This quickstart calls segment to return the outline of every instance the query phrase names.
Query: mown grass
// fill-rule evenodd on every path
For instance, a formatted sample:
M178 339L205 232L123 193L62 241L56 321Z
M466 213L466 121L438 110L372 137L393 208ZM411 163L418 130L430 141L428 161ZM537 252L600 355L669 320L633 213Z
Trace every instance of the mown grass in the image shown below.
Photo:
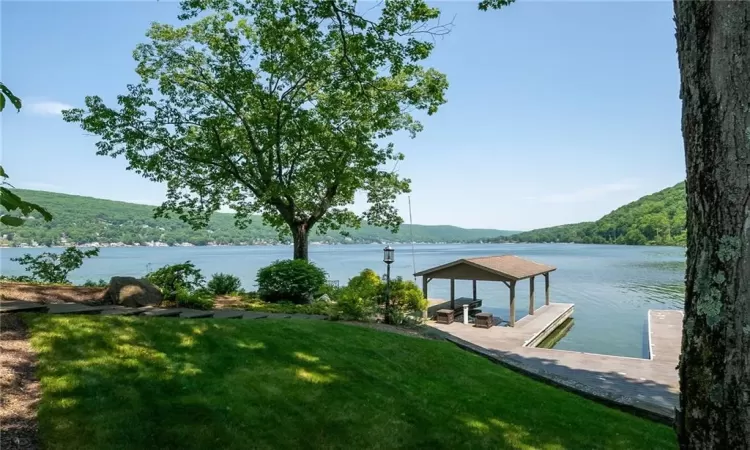
M441 449L562 448L641 449L675 448L675 439L671 429L603 406L527 378L442 342L420 339L343 324L300 320L190 320L126 317L25 315L32 334L32 344L39 354L38 372L43 390L38 416L41 436L46 448L85 449Z

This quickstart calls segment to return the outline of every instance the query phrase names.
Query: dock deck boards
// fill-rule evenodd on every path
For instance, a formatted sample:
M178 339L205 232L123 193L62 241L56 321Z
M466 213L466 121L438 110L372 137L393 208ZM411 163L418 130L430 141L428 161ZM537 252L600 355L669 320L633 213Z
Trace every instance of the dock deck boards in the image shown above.
M680 311L654 310L649 312L650 344L650 358L661 362L677 364L679 360L681 345L682 324L684 313Z
M532 347L539 339L535 339L551 325L556 326L571 314L573 305L552 303L537 310L535 315L524 317L516 323L516 327L497 327L483 329L455 322L449 325L430 322L429 325L449 335L448 339L459 345L532 375L543 378L586 395L622 405L636 408L666 421L671 419L678 401L679 389L676 365L679 358L682 328L682 311L649 311L649 332L651 352L651 359L634 358Z

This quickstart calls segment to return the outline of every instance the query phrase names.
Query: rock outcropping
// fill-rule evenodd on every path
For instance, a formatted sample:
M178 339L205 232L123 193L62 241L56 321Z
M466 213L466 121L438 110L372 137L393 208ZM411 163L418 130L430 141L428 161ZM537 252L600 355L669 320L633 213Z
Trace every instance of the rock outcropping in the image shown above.
M120 305L130 307L155 306L160 304L163 300L163 296L160 290L156 286L145 280L132 277L113 277L110 282L103 299L104 304Z

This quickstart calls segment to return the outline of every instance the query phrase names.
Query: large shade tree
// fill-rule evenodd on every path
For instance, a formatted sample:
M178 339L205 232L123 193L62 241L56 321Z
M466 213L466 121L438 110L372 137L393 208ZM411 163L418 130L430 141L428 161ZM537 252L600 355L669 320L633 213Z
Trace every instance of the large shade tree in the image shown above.
M423 128L412 112L420 110L432 115L444 101L447 82L444 75L421 64L432 52L435 36L448 32L448 26L439 23L439 12L421 0L393 0L369 11L357 6L356 0L190 0L182 3L181 25L153 24L147 34L150 42L137 46L134 55L140 80L117 98L117 107L109 107L98 95L85 98L86 108L64 111L64 119L99 137L97 154L126 157L130 169L167 186L167 200L156 210L157 215L175 214L195 227L205 227L212 213L226 205L235 211L238 226L246 225L254 213L293 238L295 259L308 258L308 234L315 225L319 232L367 223L397 229L402 220L392 203L399 194L409 191L409 180L399 176L395 169L402 156L388 140L398 131L414 135ZM369 208L359 216L349 209L357 192L365 192Z
M737 449L750 447L750 1L674 1L676 36L681 79L682 124L687 170L687 231L688 239L685 312L681 359L679 368L681 396L677 423L681 448L701 449Z

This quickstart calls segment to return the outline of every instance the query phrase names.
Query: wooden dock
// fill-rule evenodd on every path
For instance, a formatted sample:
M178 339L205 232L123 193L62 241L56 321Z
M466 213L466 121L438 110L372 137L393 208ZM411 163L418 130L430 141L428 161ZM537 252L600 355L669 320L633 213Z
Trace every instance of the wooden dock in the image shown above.
M599 401L667 423L671 423L678 402L679 390L678 376L676 367L680 354L682 326L682 311L649 310L648 314L650 359L634 358L541 348L534 347L573 313L573 304L552 303L537 310L535 314L527 316L518 321L515 327L493 327L489 329L482 329L456 322L447 325L430 322L430 326L445 333L447 339L468 350L481 354L513 369L547 382Z

